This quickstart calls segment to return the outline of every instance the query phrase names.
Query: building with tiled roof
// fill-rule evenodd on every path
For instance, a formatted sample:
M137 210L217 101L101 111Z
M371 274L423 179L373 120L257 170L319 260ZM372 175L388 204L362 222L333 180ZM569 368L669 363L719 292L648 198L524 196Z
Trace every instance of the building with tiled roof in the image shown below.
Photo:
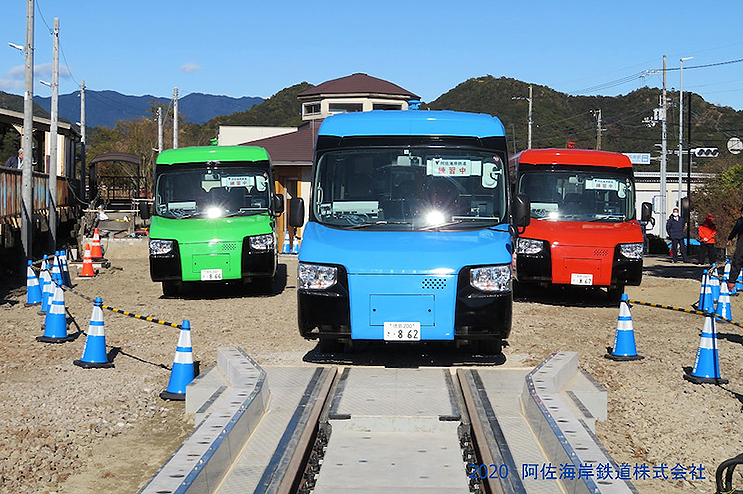
M300 93L298 97L302 103L302 116L304 120L323 118L335 113L340 113L379 110L407 110L409 100L420 99L417 95L390 82L361 73L357 73L348 76L324 82Z
M238 127L219 127L219 145L246 144L263 147L268 151L275 169L276 192L284 195L287 206L289 198L296 197L310 198L312 160L317 131L324 118L335 113L341 113L380 110L408 110L408 101L420 99L417 95L390 82L360 73L324 82L301 93L297 96L302 102L303 124L296 128L256 127L245 127L242 135ZM278 231L284 230L284 214L278 218ZM293 232L289 231L290 235L293 240ZM241 134L245 139L240 139Z

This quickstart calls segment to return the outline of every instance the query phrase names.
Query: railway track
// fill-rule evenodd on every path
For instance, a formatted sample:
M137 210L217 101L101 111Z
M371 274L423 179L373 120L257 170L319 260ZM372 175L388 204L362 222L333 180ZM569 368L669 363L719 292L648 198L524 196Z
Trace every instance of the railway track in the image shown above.
M217 367L198 377L187 391L187 411L193 411L197 427L181 447L141 491L145 493L227 493L239 492L300 494L407 492L446 493L635 492L628 482L592 477L557 479L538 475L548 467L599 465L613 463L592 434L592 426L605 412L605 392L592 380L577 370L577 354L558 353L535 369L464 368L294 367L259 367L239 349L220 349Z

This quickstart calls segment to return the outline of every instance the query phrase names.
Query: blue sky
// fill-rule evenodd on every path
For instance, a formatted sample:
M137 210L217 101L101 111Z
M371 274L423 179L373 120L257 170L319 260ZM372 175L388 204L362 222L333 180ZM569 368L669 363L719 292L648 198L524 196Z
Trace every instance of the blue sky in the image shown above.
M668 55L667 87L679 89L679 58L695 57L684 63L684 88L702 95L707 101L743 110L743 61L743 38L740 33L743 4L713 0L705 3L690 0L601 2L585 0L563 2L474 0L417 2L406 0L292 2L276 0L270 2L138 0L36 0L35 51L36 80L51 80L53 18L61 18L60 94L72 93L84 79L88 90L112 90L131 95L171 96L176 86L181 96L194 92L240 96L268 97L285 87L304 81L316 84L360 71L395 83L431 101L469 78L487 75L510 77L576 95L622 95L644 86L661 87L662 55ZM0 24L0 90L22 95L24 56L7 43L25 45L26 0L2 0ZM34 94L49 97L50 89L36 82Z

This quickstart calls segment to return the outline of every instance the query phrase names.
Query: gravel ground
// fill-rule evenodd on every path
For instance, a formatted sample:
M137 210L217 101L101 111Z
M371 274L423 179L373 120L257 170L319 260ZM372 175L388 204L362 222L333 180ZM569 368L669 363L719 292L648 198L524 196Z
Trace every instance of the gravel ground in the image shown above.
M145 241L103 242L113 266L91 279L76 280L76 290L90 297L101 296L106 305L172 322L191 321L194 357L201 368L214 365L218 346L240 346L261 364L297 365L340 364L428 366L532 366L559 349L579 352L580 365L609 390L609 419L597 425L597 435L616 461L649 466L651 479L634 482L641 493L714 492L714 472L721 461L743 453L743 340L741 327L717 325L721 373L731 382L726 385L694 385L683 379L683 368L693 366L703 319L693 315L636 305L631 308L638 351L645 359L637 362L614 362L603 358L615 335L618 309L605 303L604 293L569 290L535 291L528 299L517 293L512 335L503 358L473 356L466 347L455 350L435 345L386 348L371 344L344 355L327 357L319 354L314 343L301 339L296 331L295 256L281 256L282 270L288 277L272 296L239 287L188 293L177 299L161 299L160 285L150 281ZM43 321L36 308L24 308L25 288L6 282L0 286L0 327L5 342L0 347L0 381L0 491L19 493L62 493L137 492L193 429L181 402L165 402L157 395L166 388L179 330L104 311L106 340L116 365L111 369L82 369L71 363L81 357L90 315L93 303L68 292L66 302L71 334L81 336L65 344L37 343ZM671 264L667 258L647 258L643 284L626 290L632 299L690 308L698 298L701 267L688 264ZM703 465L706 481L653 478L667 464L666 476L673 466ZM743 296L732 298L733 319L743 314ZM741 489L743 481L738 473L734 484Z

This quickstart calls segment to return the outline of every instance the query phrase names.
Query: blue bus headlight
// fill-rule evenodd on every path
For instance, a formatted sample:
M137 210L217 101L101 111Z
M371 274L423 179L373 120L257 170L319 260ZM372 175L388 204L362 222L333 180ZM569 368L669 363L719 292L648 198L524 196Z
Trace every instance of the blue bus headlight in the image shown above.
M265 235L250 236L250 249L257 251L266 251L274 249L274 238L273 234L263 234Z
M625 244L620 244L620 253L625 257L631 259L641 259L643 255L643 249L644 247L643 243L629 243Z
M151 256L167 256L172 254L174 241L170 240L150 239L149 244L149 250Z
M470 282L471 286L481 291L490 293L499 292L507 292L511 291L512 271L510 265L500 265L498 266L489 266L474 268L470 269Z
M327 289L335 285L338 280L338 267L303 263L299 263L298 270L298 289L322 290Z
M517 243L516 254L537 254L543 251L544 247L544 242L541 240L532 239L528 238L518 238Z

